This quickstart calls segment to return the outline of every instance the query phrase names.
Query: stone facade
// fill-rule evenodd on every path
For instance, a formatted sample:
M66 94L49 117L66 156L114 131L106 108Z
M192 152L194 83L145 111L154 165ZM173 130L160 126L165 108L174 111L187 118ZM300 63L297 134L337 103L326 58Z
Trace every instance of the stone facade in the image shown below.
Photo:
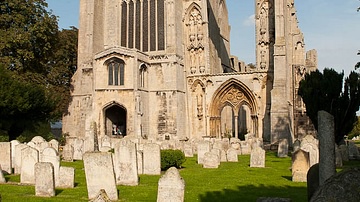
M226 1L214 0L169 0L130 0L124 1L80 0L79 40L78 53L78 68L72 79L74 88L68 114L63 117L63 132L90 143L89 148L93 147L94 139L101 140L106 136L113 137L128 136L153 140L162 140L166 138L182 140L189 139L200 139L204 136L211 137L229 137L242 138L244 134L252 134L257 138L273 143L281 139L287 139L292 143L296 137L312 133L312 128L307 127L309 122L305 115L304 105L297 95L298 84L306 72L316 69L317 63L316 51L305 52L304 37L298 26L294 4L294 0L256 0L256 65L246 65L236 57L230 55L230 31Z

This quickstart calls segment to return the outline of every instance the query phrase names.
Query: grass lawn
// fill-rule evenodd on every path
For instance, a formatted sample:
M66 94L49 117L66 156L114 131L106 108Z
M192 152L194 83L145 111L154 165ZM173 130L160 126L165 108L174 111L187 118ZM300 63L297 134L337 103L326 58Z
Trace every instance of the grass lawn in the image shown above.
M291 198L293 202L300 202L307 201L306 183L296 183L291 181L291 158L277 158L275 153L268 151L266 158L266 168L249 168L250 155L239 156L239 162L233 163L232 162L222 163L218 169L205 169L196 163L196 157L187 159L180 171L180 175L184 178L186 184L185 189L185 201L203 201L201 202L218 201L255 201L259 197L278 197ZM0 192L3 202L12 201L75 201L88 201L85 176L82 161L70 162L62 162L62 166L68 166L75 167L75 189L56 189L56 196L51 198L34 197L35 191L33 186L20 186L15 183L20 181L18 175L9 175L5 178L13 184L0 184ZM160 176L154 176L140 175L140 184L137 186L118 186L120 201L127 201L131 202L140 201L156 201L157 191L157 184ZM360 165L360 162L351 163L351 166Z

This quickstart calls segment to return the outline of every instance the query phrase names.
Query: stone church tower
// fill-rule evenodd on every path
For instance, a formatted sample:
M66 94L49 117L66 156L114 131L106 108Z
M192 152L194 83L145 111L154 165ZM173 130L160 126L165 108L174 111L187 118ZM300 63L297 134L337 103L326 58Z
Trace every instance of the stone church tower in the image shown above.
M297 94L298 83L305 73L316 68L316 51L305 52L303 36L297 25L297 20L293 0L255 0L256 12L256 66L249 66L230 54L230 27L228 21L228 14L225 0L80 0L80 6L78 68L73 78L72 100L68 112L63 118L63 132L70 136L83 139L90 151L95 140L106 136L114 139L115 133L132 137L155 140L162 140L167 136L173 139L200 139L204 137L231 137L244 138L244 134L252 134L257 137L273 143L282 138L293 139L308 132L307 123L303 104Z

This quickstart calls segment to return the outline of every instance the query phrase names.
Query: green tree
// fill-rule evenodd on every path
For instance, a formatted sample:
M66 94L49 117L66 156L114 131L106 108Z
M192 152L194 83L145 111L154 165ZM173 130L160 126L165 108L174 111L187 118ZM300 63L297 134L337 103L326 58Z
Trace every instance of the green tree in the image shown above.
M357 119L356 113L359 109L360 101L360 85L359 74L355 72L351 72L343 84L344 73L337 73L335 70L326 68L322 73L318 70L305 75L305 79L300 82L298 94L301 96L306 106L307 114L313 123L316 129L318 128L317 119L317 112L321 110L325 110L334 116L335 128L335 140L338 144L344 139L342 138L351 131Z
M22 134L30 135L29 128L38 129L45 122L59 120L64 112L65 113L70 100L71 78L76 69L77 57L77 34L78 30L74 27L68 30L58 30L57 17L47 10L47 4L45 0L31 0L27 1L19 0L2 0L0 3L0 63L2 70L6 75L7 82L19 88L12 88L13 92L6 90L6 83L2 83L2 87L0 93L4 99L2 103L3 109L8 108L14 110L2 110L0 120L0 129L3 134L8 134L10 139L14 139ZM49 131L50 127L41 127L44 132L43 128Z

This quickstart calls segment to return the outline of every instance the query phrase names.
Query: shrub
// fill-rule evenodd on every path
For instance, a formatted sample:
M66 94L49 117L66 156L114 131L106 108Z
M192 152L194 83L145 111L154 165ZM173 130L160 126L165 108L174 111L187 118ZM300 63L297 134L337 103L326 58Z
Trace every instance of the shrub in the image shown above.
M181 165L186 161L185 156L181 150L161 150L161 168L162 170L166 170L171 167L181 168Z

